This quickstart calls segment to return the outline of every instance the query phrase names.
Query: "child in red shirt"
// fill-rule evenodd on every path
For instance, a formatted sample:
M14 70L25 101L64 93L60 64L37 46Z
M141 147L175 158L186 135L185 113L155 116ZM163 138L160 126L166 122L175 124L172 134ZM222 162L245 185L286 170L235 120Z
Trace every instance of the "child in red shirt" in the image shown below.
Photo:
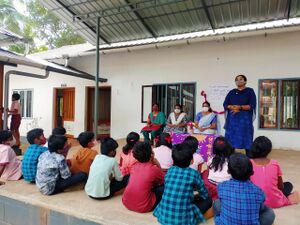
M151 146L148 142L138 142L133 149L133 156L139 161L134 166L131 171L129 182L126 188L123 196L122 201L126 208L133 211L143 213L153 210L162 198L163 190L164 174L158 162L154 157Z

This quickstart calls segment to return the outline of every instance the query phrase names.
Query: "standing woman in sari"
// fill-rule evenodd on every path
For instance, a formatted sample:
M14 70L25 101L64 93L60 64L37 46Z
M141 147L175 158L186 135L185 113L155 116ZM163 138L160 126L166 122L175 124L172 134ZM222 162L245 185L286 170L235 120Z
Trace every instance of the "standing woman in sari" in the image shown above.
M182 111L182 107L180 104L176 104L174 110L174 112L171 112L168 118L166 127L164 128L164 132L170 133L168 132L181 133L185 133L186 131L187 123L188 121L186 113Z
M144 140L146 140L150 141L149 134L150 132L151 134L151 143L153 143L154 139L161 134L163 130L166 123L166 118L164 113L159 111L159 107L158 103L154 103L152 106L152 112L149 114L147 122L147 126L142 129L142 131L141 131L144 137Z
M226 119L224 129L225 127L225 137L231 144L235 148L241 149L245 149L247 155L249 156L249 150L252 144L253 140L253 132L254 134L253 122L255 118L256 108L256 96L254 91L252 88L246 87L247 80L246 76L242 75L238 75L235 79L236 84L237 88L234 89L229 92L226 97L223 105L225 110L225 115Z
M216 134L217 130L217 115L214 113L213 113L209 102L205 101L202 105L202 111L197 114L196 116L194 128L193 133L196 134L207 134L205 135L212 134Z

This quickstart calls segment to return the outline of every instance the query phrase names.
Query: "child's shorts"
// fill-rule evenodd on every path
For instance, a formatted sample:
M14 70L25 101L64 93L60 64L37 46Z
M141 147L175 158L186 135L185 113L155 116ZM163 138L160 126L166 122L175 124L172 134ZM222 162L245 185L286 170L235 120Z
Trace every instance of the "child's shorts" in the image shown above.
M19 114L15 114L17 115L12 115L11 121L10 128L11 131L15 131L19 130L19 129L21 122L21 115Z

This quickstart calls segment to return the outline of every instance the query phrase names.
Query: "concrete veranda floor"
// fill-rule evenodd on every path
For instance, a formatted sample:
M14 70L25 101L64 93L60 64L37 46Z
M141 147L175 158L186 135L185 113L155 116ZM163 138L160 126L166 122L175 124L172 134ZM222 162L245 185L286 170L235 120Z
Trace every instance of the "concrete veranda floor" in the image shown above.
M37 188L34 185L26 183L22 180L18 181L11 181L0 187L0 195L27 202L27 203L40 206L75 216L79 218L86 219L103 224L114 225L134 225L157 224L156 218L152 216L152 213L141 214L132 212L126 209L121 202L121 195L116 196L111 199L103 201L98 201L88 198L82 188L83 187L78 187L60 194L52 196L44 196L38 192ZM283 171L284 175L283 177L285 181L290 181L293 183L296 190L300 190L300 152L279 150L273 150L271 157L279 161ZM276 216L275 225L300 225L300 205L294 205L275 210ZM71 157L77 150L80 146L74 146L67 157ZM124 144L124 140L120 140L119 152ZM213 219L209 219L206 224L210 225L214 224ZM99 145L95 147L99 149Z

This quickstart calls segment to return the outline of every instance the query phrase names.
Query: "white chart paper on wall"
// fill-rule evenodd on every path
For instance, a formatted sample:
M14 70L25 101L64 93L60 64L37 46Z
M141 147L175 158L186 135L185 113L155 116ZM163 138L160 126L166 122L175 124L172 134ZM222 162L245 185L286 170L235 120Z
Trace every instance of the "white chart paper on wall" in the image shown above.
M211 106L214 111L220 112L224 111L223 104L224 101L226 96L228 93L233 87L229 85L209 85L207 89L208 90L203 90L206 92L207 96L207 101L210 102ZM218 114L218 122L219 120L218 126L222 129L218 129L221 135L224 135L225 132L223 128L225 123L224 114L220 114L219 116Z

